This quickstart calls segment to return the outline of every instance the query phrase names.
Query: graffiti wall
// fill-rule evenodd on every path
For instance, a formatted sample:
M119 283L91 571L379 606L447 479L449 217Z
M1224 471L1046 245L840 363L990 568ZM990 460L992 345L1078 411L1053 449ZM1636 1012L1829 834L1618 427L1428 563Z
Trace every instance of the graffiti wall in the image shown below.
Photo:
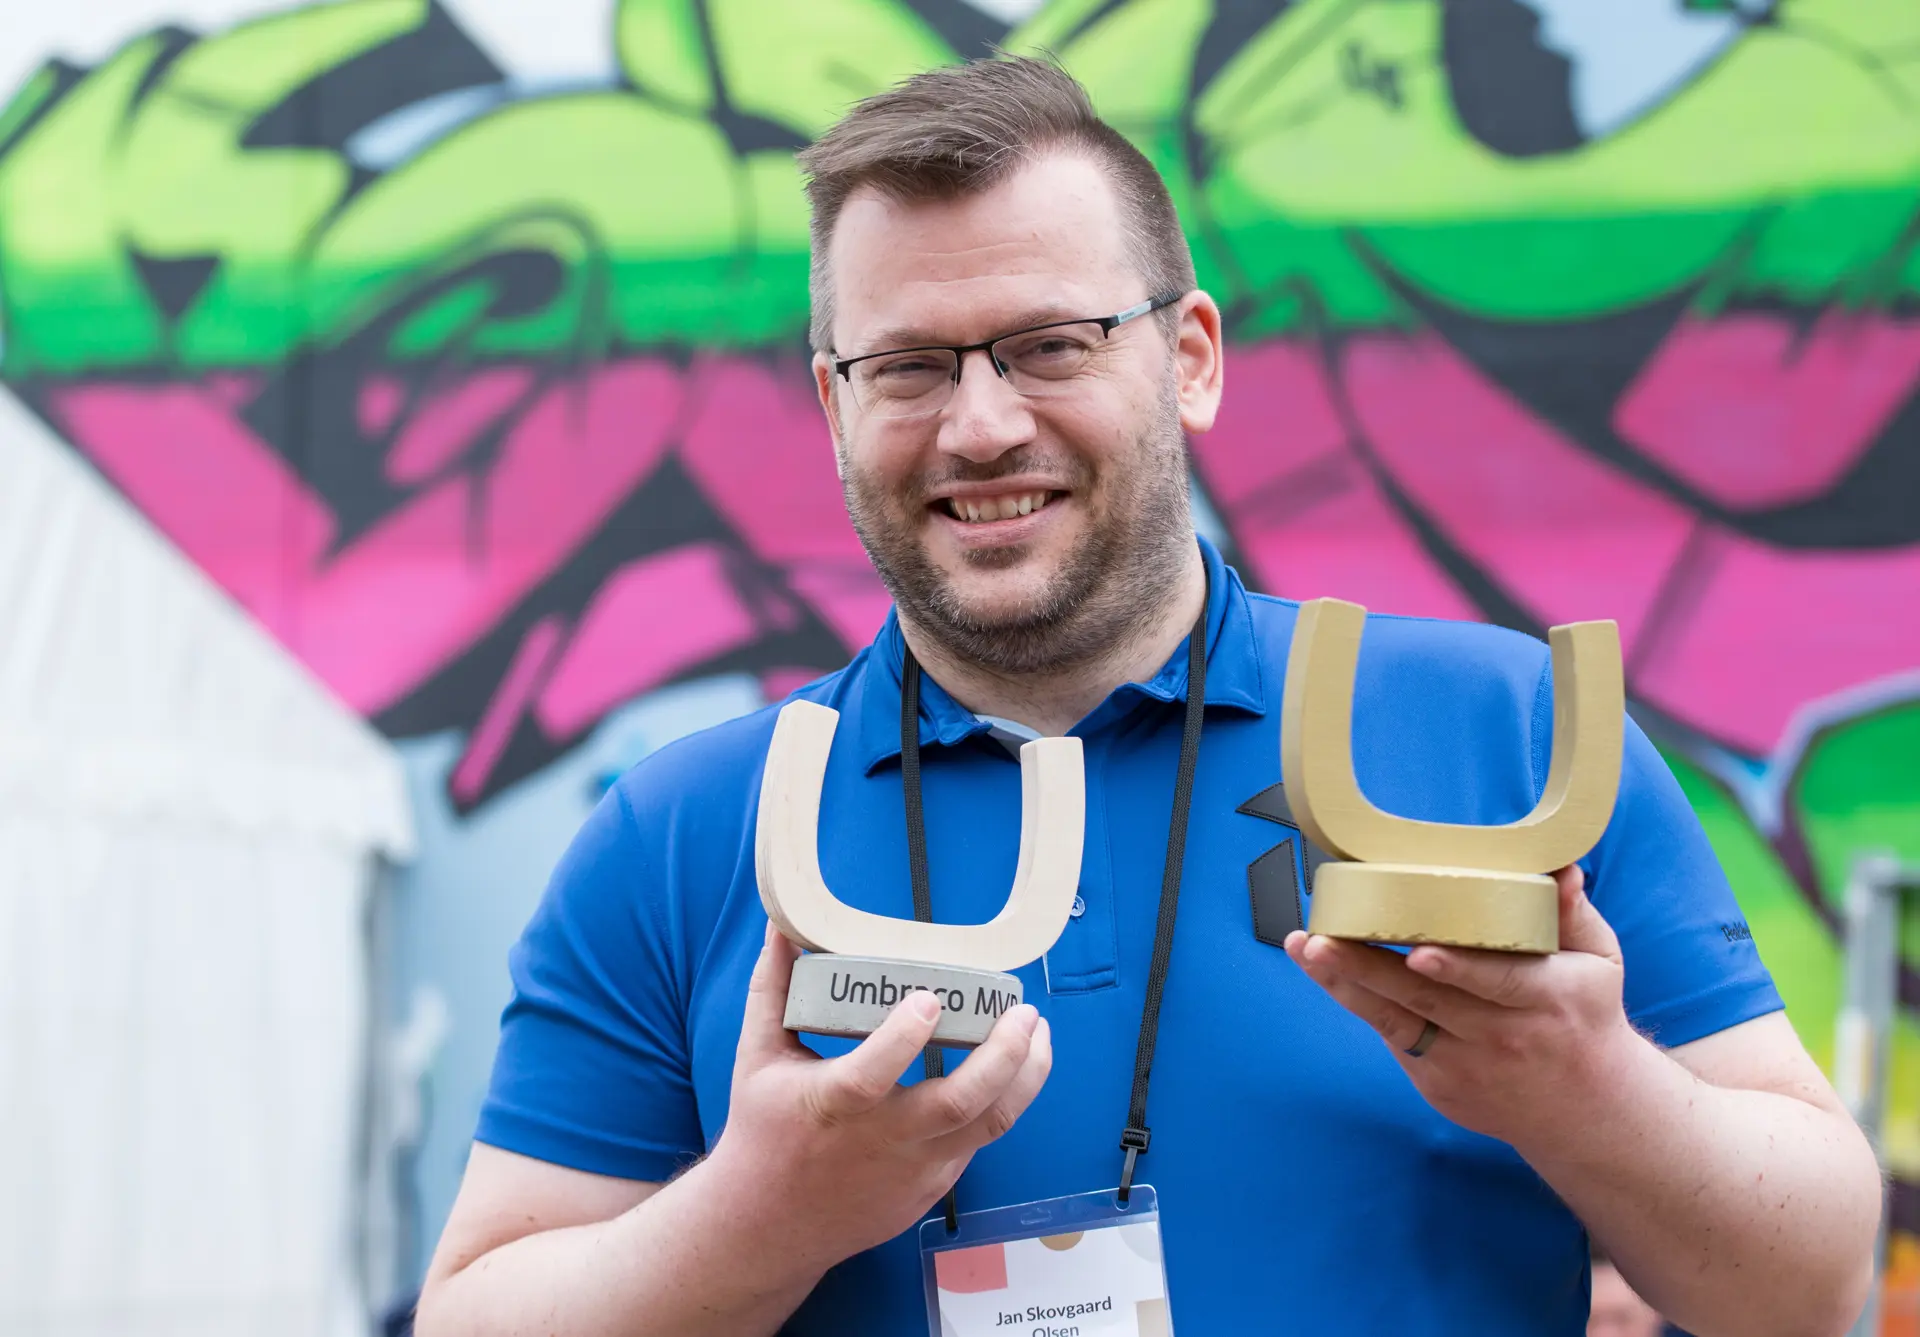
M1234 346L1221 425L1193 446L1201 519L1258 588L1527 628L1596 615L1620 620L1635 711L1666 750L1714 839L1809 1047L1828 1056L1837 997L1837 902L1850 859L1873 847L1920 857L1920 7L1892 0L982 0L346 1L273 7L233 0L70 0L62 12L5 21L35 31L0 97L0 378L323 681L407 750L427 849L401 890L401 1034L429 1074L415 1178L424 1238L434 1234L459 1170L505 989L504 953L558 851L609 775L666 738L752 707L844 659L877 627L887 601L847 523L805 364L806 217L792 154L855 98L916 69L1002 47L1055 50L1168 178ZM1890 1155L1920 1182L1920 1033L1902 1034ZM1920 1010L1920 923L1901 996Z

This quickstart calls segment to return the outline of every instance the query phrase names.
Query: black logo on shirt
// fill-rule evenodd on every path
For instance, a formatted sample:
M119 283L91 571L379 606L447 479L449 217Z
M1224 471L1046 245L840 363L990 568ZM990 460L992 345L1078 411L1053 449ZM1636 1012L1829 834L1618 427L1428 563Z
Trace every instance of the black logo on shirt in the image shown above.
M1282 783L1273 784L1237 807L1236 812L1266 819L1287 828L1290 834L1249 864L1248 877L1255 937L1269 945L1281 946L1289 933L1304 926L1295 857L1296 840L1304 851L1305 889L1310 896L1315 872L1329 856L1305 837L1291 811Z
M1735 923L1721 924L1719 928L1725 939L1729 942L1751 941L1753 936L1750 928L1746 920Z

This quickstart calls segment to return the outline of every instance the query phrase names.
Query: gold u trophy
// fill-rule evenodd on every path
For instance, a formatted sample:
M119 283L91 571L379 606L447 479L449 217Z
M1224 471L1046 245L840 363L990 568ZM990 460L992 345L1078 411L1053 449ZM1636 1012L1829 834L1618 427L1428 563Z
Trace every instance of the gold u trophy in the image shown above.
M794 964L784 1021L788 1030L858 1039L876 1030L902 996L915 991L930 991L942 1003L933 1043L967 1049L982 1043L1001 1014L1023 1000L1021 982L1009 972L1044 955L1065 928L1077 890L1084 838L1084 779L1081 741L1070 737L1039 738L1021 746L1022 824L1014 886L1000 914L983 924L945 926L873 914L844 904L826 885L818 861L820 803L838 712L815 703L794 700L779 712L761 784L756 830L756 871L763 907L778 931L809 952Z
M1311 891L1310 933L1383 944L1439 944L1544 955L1559 950L1557 888L1550 874L1590 852L1608 825L1617 795L1623 755L1624 687L1617 625L1611 621L1580 622L1550 629L1554 710L1550 763L1545 788L1532 813L1508 825L1463 825L1417 820L1388 814L1370 803L1358 786L1352 762L1352 699L1366 609L1326 597L1302 604L1289 655L1282 708L1281 757L1287 798L1303 832L1333 857L1318 868Z

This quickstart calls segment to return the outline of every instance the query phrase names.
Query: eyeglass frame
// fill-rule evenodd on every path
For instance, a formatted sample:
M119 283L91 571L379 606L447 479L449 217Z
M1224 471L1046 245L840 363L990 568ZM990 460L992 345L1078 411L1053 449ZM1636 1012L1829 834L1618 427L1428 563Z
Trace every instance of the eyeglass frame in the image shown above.
M1183 299L1191 290L1160 294L1106 317L1090 317L1055 321L1007 332L988 340L964 346L944 345L916 345L887 349L831 362L832 372L851 384L850 368L861 362L908 353L942 351L954 354L954 371L951 383L957 388L963 374L967 355L974 351L985 351L996 375L1005 381L1008 371L992 351L995 345L1007 340L1049 329L1088 324L1101 326L1103 339L1109 338L1114 329L1140 317L1165 308Z

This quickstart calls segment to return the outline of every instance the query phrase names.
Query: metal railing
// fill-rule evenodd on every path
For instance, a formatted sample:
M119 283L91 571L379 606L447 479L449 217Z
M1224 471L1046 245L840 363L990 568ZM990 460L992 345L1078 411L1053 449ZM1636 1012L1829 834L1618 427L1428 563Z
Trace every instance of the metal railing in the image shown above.
M1889 853L1856 857L1849 874L1843 908L1844 983L1834 1047L1834 1082L1838 1093L1884 1163L1882 1148L1893 1032L1898 1009L1901 921L1904 896L1920 892L1920 866L1904 865ZM1879 1337L1888 1233L1884 1210L1875 1256L1875 1280L1866 1305L1849 1337Z

